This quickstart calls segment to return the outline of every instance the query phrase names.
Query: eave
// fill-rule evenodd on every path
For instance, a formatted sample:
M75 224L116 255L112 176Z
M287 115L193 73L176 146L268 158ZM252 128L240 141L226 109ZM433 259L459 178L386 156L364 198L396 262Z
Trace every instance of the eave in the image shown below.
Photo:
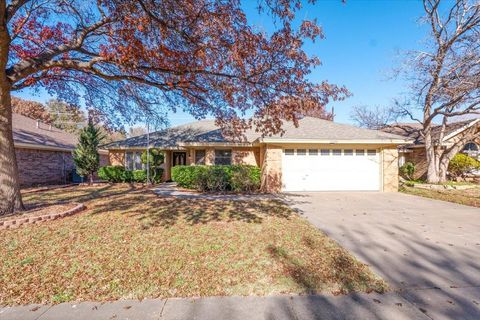
M361 144L384 145L399 145L406 144L411 142L410 140L398 139L337 139L293 139L271 138L260 138L257 140L261 143L266 143L289 144L336 144Z

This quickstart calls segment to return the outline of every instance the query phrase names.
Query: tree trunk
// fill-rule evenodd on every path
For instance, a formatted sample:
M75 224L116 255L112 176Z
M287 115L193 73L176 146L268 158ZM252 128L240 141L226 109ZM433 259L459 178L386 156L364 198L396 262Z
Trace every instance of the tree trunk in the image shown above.
M440 165L439 176L439 183L444 183L448 180L447 179L448 164L446 165L442 164Z
M0 216L17 211L23 210L24 206L21 197L17 163L13 139L12 122L11 93L11 85L6 73L6 68L7 64L10 39L7 28L5 24L5 2L0 9L2 16L0 30Z
M93 175L94 177L93 173L90 173L89 176L89 185L93 185L94 180L93 179Z
M427 183L438 183L440 179L439 178L439 157L437 157L434 146L431 136L431 126L429 125L424 129L425 141L425 145L427 164Z
M10 93L9 86L5 86L4 82L0 80L0 215L16 212L24 209L20 191L20 187L18 175L18 170L13 140L12 123L12 113L10 101Z

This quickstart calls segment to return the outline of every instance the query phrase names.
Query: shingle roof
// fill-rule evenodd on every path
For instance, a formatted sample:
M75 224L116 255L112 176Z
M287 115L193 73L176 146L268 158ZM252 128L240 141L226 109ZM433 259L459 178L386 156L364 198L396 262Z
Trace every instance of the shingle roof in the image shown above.
M285 132L283 136L277 135L268 138L280 141L286 139L329 140L387 140L397 139L405 140L404 137L379 131L360 128L349 125L341 124L326 120L310 117L305 117L299 121L299 127L297 128L290 122L285 122L283 126ZM150 145L154 147L163 148L173 148L178 147L180 143L221 143L236 142L231 139L224 136L218 126L216 126L214 120L203 120L199 121L154 132L150 134ZM120 148L140 148L145 147L147 143L147 138L145 134L140 136L134 137L104 145L103 148L111 149ZM261 135L253 130L247 130L244 134L245 142L251 143L262 137Z
M35 120L19 114L13 113L12 120L13 134L14 144L22 144L34 146L59 148L73 150L78 140L75 135L43 123L39 122L37 127L37 121Z
M424 144L424 139L419 131L422 129L422 125L418 123L398 123L389 125L381 129L382 131L403 136L408 138L414 141L414 144ZM478 121L478 119L471 119L469 120L454 122L447 124L445 132L445 137L461 129L474 121ZM438 142L440 137L441 129L441 125L435 125L432 129L432 138L434 142Z
M309 140L330 140L334 141L349 140L379 140L400 139L404 141L405 137L384 132L377 130L372 130L335 122L312 117L305 117L299 121L299 126L295 127L293 123L289 122L284 124L283 128L286 132L282 135L276 135L268 138L269 140L273 139L278 140L288 139Z

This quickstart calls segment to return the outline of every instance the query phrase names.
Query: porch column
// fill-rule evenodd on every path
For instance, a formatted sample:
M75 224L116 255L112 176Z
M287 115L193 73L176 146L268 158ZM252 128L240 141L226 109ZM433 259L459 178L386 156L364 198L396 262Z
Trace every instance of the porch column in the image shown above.
M171 176L172 156L172 152L169 150L165 150L167 151L164 151L165 156L164 163L164 170L163 179L164 181L168 181L171 180Z
M207 148L205 152L205 165L214 165L215 161L215 150L212 148Z

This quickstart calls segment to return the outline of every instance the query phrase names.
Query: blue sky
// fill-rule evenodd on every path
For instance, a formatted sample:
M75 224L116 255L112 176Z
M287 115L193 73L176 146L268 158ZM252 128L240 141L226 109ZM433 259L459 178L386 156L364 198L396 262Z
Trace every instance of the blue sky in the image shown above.
M405 83L399 80L391 80L389 76L393 67L398 66L402 51L420 48L428 30L425 25L420 25L417 20L422 14L423 7L420 1L408 0L386 1L370 1L348 0L345 5L339 0L320 0L314 5L306 5L298 14L298 18L317 18L319 24L323 27L326 38L315 43L308 43L305 47L307 53L316 55L320 58L323 64L312 72L311 80L319 82L323 80L327 80L338 85L345 85L351 92L353 96L344 101L332 103L328 108L334 107L336 116L335 121L345 123L351 123L349 115L352 106L358 105L379 106L389 105L393 98L401 96L406 90ZM244 5L251 23L268 32L272 26L269 17L257 14L253 5L255 1L247 0ZM181 112L170 115L170 123L174 125L192 121L192 117L187 114ZM44 92L36 96L27 90L16 95L26 98L43 102L49 98Z

